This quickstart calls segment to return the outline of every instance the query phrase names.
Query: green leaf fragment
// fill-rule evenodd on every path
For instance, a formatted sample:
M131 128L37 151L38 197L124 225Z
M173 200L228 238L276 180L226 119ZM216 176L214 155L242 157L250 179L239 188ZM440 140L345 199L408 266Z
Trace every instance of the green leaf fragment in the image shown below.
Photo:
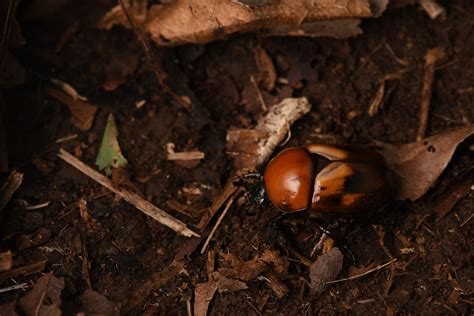
M109 114L103 137L102 141L96 161L96 165L98 166L100 170L105 170L106 175L110 175L112 168L125 167L128 163L126 159L122 154L119 145L117 137L118 137L118 132L113 114Z

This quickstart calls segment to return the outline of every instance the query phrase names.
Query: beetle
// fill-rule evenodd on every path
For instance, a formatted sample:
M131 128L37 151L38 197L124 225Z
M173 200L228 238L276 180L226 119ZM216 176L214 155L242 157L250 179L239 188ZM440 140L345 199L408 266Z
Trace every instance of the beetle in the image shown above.
M291 213L306 210L306 209L321 213L330 213L349 216L357 214L362 214L381 207L389 202L394 195L396 182L391 171L387 168L384 158L376 151L362 147L350 146L318 144L311 144L303 147L294 147L286 149L277 154L267 165L263 175L264 187L269 199L276 207L284 212Z

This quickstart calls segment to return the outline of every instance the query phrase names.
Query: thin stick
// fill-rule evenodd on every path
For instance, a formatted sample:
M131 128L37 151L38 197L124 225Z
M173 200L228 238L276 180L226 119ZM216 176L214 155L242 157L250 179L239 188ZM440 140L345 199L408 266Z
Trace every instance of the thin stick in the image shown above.
M118 189L114 187L112 181L100 173L91 168L75 157L63 149L60 149L58 156L65 161L92 179L116 194L133 205L144 213L166 226L179 233L187 237L199 237L199 235L185 226L185 224L149 202L145 200L137 194L129 191L128 190Z
M146 56L147 60L151 67L160 85L165 92L169 95L177 102L187 108L190 104L182 98L174 93L171 89L166 83L166 77L165 73L161 68L161 59L157 56L152 56L151 49L150 45L142 30L135 20L134 17L129 14L128 10L125 5L123 0L118 0L119 3L127 19L143 47L144 52Z
M419 122L419 126L416 139L417 141L421 141L425 136L427 128L430 104L435 70L435 65L437 61L445 57L445 50L441 47L437 47L429 50L425 56L425 71L423 81Z
M27 288L28 288L28 283L21 283L19 284L18 284L3 288L0 289L0 293L3 293L15 290L19 290L19 289L23 290Z
M250 80L255 89L256 89L259 100L261 104L261 106L264 112L267 112L268 110L268 108L266 104L262 94L255 80L253 75L250 75Z
M332 284L347 281L362 277L371 273L379 270L391 264L396 261L398 260L396 258L384 264L358 275L346 278L336 280L325 282L323 283L326 284Z
M212 238L218 227L222 221L233 202L234 201L234 197L231 197L227 203L226 207L225 208L220 216L217 221L215 225L211 231L204 244L202 248L200 253L203 254L208 246Z

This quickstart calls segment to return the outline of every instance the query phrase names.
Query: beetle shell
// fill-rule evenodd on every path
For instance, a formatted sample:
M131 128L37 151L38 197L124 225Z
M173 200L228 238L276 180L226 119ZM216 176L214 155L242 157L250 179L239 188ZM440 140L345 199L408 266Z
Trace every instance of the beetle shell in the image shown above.
M287 149L281 152L269 162L264 173L264 184L269 198L276 207L286 212L295 212L308 209L318 212L345 214L367 213L382 206L393 197L393 180L390 172L386 167L383 157L374 151L358 147L346 146L336 146L320 144L312 144L305 147L296 147Z

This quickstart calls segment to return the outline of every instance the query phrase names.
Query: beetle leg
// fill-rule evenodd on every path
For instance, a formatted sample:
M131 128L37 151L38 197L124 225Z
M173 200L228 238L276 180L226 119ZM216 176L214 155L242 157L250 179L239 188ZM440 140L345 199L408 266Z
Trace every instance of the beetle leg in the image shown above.
M315 245L311 253L311 257L313 256L315 251L317 250L327 237L329 237L334 240L337 245L344 249L347 255L348 254L351 259L354 266L356 265L356 262L355 257L352 252L345 243L344 243L330 231L328 230L318 223L316 223L316 226L323 234L320 239Z

